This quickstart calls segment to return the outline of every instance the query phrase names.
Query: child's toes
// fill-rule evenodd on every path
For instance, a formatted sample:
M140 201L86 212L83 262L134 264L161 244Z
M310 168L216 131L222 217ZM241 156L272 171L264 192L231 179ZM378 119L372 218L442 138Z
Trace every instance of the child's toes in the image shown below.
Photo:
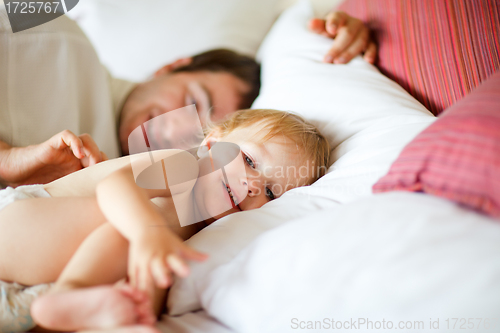
M152 310L151 306L142 304L136 307L137 321L138 324L153 325L156 321L156 317Z

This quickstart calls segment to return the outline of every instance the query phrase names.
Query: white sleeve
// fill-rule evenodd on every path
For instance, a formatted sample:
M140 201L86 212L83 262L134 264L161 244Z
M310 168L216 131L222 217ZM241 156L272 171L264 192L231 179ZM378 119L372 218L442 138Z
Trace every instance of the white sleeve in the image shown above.
M24 146L40 143L61 131L67 129L77 134L89 133L98 145L110 158L117 157L119 153L117 134L117 120L113 111L114 102L107 71L103 68L93 47L85 35L75 22L64 16L30 29L15 33L11 31L4 5L0 3L0 45L0 139L14 146Z
M137 83L113 77L111 73L107 70L105 66L103 66L107 73L110 87L112 101L113 113L118 121L124 102L130 93L137 85Z

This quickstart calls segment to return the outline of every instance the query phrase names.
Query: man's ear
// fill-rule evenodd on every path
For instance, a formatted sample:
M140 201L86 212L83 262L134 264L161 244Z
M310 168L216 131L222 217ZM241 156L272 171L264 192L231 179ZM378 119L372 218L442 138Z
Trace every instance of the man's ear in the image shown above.
M188 57L184 58L181 58L171 63L164 66L155 72L154 76L157 77L161 75L167 74L178 68L183 67L189 65L192 61L192 57Z

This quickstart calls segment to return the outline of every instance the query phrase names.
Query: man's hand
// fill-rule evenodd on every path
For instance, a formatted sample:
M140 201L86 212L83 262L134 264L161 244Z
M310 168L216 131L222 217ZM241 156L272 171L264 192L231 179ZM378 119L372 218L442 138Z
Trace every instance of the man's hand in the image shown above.
M107 159L106 155L100 151L97 145L91 137L87 134L77 136L70 131L66 130L55 135L48 140L40 144L26 147L9 147L7 144L0 142L0 183L13 187L21 185L32 184L44 184L81 169L85 167L93 165Z
M335 39L331 48L324 58L324 62L328 63L343 64L347 63L357 55L363 53L365 61L374 64L377 53L377 45L371 40L369 28L365 26L361 20L354 18L343 12L339 11L333 11L328 14L325 19L314 18L309 21L309 29L316 33Z

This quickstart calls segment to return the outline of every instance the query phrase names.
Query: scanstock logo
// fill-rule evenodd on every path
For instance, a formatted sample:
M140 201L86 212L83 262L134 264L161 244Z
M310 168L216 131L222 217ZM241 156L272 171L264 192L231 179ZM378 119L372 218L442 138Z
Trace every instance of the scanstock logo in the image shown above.
M79 0L64 0L42 1L19 1L5 0L5 6L11 26L12 30L14 33L35 27L36 26L46 23L65 14L71 10L78 4Z

